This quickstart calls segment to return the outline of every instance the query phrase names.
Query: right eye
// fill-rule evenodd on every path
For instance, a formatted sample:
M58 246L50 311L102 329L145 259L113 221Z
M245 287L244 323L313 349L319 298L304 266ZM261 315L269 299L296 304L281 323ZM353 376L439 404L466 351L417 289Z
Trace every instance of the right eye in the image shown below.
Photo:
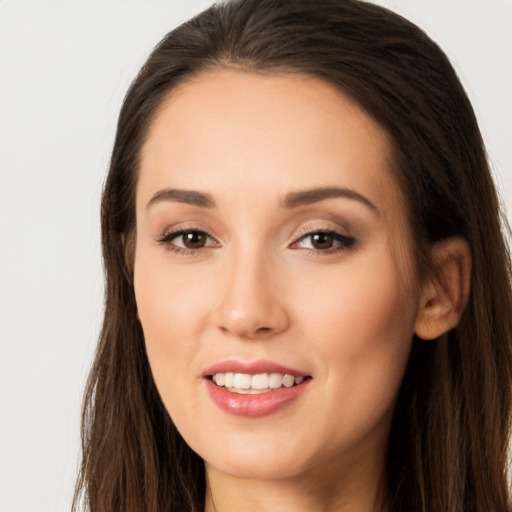
M158 240L161 244L167 245L170 249L180 253L190 251L194 251L209 247L217 246L218 245L216 241L204 231L192 229L185 229L168 233Z

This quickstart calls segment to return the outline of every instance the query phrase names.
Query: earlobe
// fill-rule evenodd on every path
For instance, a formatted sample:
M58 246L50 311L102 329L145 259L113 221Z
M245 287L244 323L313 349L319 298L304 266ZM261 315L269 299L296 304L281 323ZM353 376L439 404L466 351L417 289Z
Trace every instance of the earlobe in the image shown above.
M434 264L434 271L432 276L424 285L422 293L420 307L415 325L415 334L420 338L427 340L436 338L456 327L467 304L470 292L471 252L467 241L460 237L454 237L437 242L432 249L432 257Z

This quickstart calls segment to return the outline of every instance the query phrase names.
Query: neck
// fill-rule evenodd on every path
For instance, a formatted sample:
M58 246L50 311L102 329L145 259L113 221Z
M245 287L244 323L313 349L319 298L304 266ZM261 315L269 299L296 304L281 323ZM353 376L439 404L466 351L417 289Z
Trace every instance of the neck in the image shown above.
M385 512L384 500L385 496L384 467L382 460L378 465L372 460L372 464L363 461L355 468L352 464L350 472L340 472L339 468L327 467L319 474L318 468L314 471L308 472L296 477L268 480L235 477L226 474L206 464L207 486L205 505L205 512L231 512L243 510L245 512L319 512Z

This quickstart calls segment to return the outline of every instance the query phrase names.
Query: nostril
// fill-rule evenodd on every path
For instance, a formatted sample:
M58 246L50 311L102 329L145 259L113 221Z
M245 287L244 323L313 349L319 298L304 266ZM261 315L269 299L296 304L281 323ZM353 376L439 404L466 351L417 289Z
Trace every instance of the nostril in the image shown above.
M267 332L271 330L271 328L269 327L261 327L257 329L256 332Z

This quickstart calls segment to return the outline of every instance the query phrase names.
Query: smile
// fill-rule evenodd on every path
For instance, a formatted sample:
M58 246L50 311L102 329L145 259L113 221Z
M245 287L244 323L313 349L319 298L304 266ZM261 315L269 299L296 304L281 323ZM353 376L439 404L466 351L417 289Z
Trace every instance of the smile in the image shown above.
M226 372L228 373L215 373L211 378L214 383L219 387L223 387L230 392L242 394L259 394L271 392L282 387L289 388L302 383L304 380L304 376L294 376L290 374L274 373L264 373L254 374Z
M276 413L282 409L296 403L309 387L313 378L306 373L271 361L255 361L250 363L230 360L215 364L203 372L202 377L208 394L213 403L223 411L231 415L249 418L257 418Z

